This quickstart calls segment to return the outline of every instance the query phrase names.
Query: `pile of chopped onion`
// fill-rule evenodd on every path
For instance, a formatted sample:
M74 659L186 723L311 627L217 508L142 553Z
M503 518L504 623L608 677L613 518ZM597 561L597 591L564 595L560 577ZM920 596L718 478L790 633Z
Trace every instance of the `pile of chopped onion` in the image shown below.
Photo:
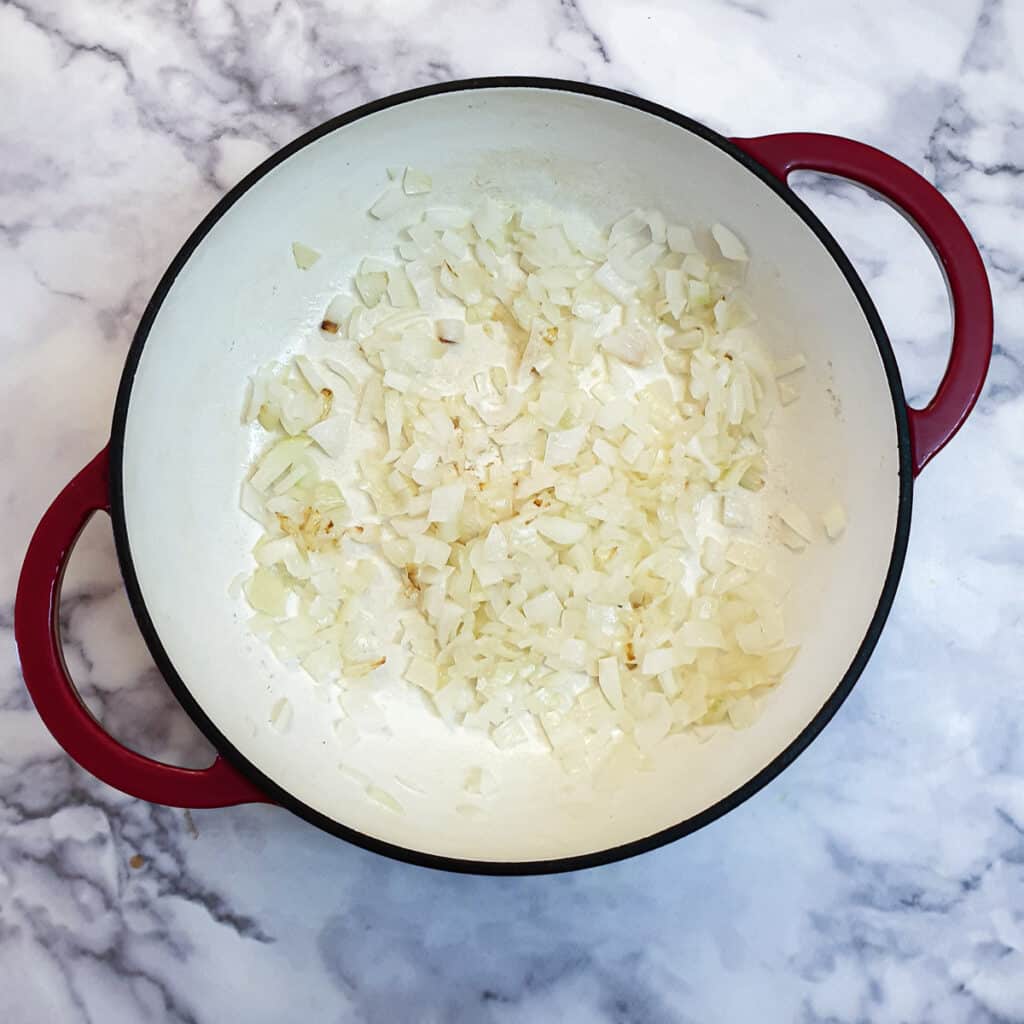
M765 428L780 399L776 378L795 375L803 357L773 365L759 345L740 288L748 256L740 239L718 224L700 246L692 231L652 211L634 210L603 232L583 217L533 202L518 208L487 197L476 210L422 207L431 179L408 169L370 211L377 218L398 215L404 224L394 257L366 258L353 279L353 295L337 297L323 315L320 355L266 368L253 379L245 417L274 437L243 484L243 508L264 527L244 593L256 612L252 625L284 660L297 660L319 682L343 687L380 667L382 644L362 596L379 571L394 577L405 663L397 667L450 724L487 731L499 748L545 742L569 772L591 770L624 745L647 756L671 733L725 721L740 729L754 722L761 698L777 684L797 650L786 644L780 606L786 587L773 570L762 531L754 528L751 497L766 483ZM330 472L354 460L375 515L353 516ZM786 506L778 523L798 547L812 539L810 519L796 506ZM829 537L842 531L843 510L832 508L824 521ZM348 411L333 408L337 389L348 389ZM354 448L356 432L372 440Z

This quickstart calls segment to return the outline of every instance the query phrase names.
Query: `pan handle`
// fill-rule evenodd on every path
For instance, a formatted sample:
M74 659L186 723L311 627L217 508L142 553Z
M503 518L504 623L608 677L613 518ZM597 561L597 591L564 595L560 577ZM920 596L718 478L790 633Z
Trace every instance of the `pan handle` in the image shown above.
M26 685L39 713L55 739L80 766L108 784L132 796L163 805L193 808L219 807L252 802L271 802L267 796L219 756L209 768L196 770L175 767L147 758L129 749L106 733L82 701L67 671L60 638L59 601L62 579L72 548L90 516L98 510L109 511L109 459L106 447L74 477L46 511L31 540L18 583L14 623L16 640Z
M991 293L982 258L963 221L940 192L921 175L893 157L866 144L841 137L816 133L782 133L760 137L731 140L741 149L783 182L794 170L805 169L840 176L872 190L893 203L912 222L931 247L943 271L950 294L953 320L953 337L948 365L934 397L923 409L908 408L914 474L918 473L962 426L981 392L992 354L993 316Z

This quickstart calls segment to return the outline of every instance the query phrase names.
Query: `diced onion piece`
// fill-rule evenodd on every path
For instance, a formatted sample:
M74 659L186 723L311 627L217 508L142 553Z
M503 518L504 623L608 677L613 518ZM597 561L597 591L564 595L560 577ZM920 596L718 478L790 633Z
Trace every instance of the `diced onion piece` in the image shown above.
M538 625L553 628L558 625L562 611L562 607L556 595L552 591L548 590L525 602L523 606L523 612L528 622Z
M737 539L730 542L725 553L726 559L734 565L743 567L752 571L762 571L767 563L767 557L762 547L741 539Z
M327 682L335 678L341 672L341 658L336 646L332 644L326 644L306 654L301 663L303 668L315 679L320 682Z
M418 298L403 268L393 268L387 272L387 295L390 303L394 308L405 309L412 308L418 306Z
M469 222L471 214L465 209L453 207L440 207L427 210L425 218L427 224L436 228L444 230L458 230L465 227Z
M309 438L298 437L281 440L265 453L250 481L256 491L265 492L275 480L291 466L309 444Z
M598 660L598 678L600 689L613 708L621 711L623 707L623 698L621 687L618 660L613 657L605 657Z
M437 336L440 341L449 344L455 344L462 341L465 335L465 321L454 318L441 318L436 321L436 326Z
M396 798L385 790L378 786L374 785L369 785L365 792L370 799L385 809L398 814L404 814L404 810L402 806Z
M495 792L497 784L493 774L488 770L478 766L474 766L467 771L464 786L465 792L471 795L487 796Z
M308 356L298 355L295 359L295 364L305 381L314 392L321 395L325 390L329 390L329 383L322 371Z
M804 537L782 521L780 530L782 542L790 549L797 552L803 551L807 547L807 542Z
M431 493L428 517L428 521L435 523L447 523L455 521L461 513L466 491L465 483L457 482L438 487Z
M648 215L643 211L638 209L632 211L621 218L612 225L609 232L609 240L613 244L621 240L637 234L648 226Z
M651 651L645 655L641 665L641 671L644 675L657 676L674 668L677 662L675 653L671 647L667 647Z
M653 243L660 244L664 243L666 240L667 227L664 215L659 210L649 210L646 215L651 238Z
M419 535L414 538L414 560L419 563L436 568L442 567L447 563L452 546L434 537L423 535Z
M403 677L409 682L432 694L437 691L439 684L439 675L437 666L434 661L422 657L414 656L410 660Z
M378 271L376 272L366 272L356 275L355 284L363 301L370 307L377 305L386 293L388 285L388 276L386 272Z
M369 210L370 215L377 219L385 219L400 210L403 204L403 194L398 188L390 188L381 195L372 205Z
M727 706L727 714L733 727L737 729L745 729L755 724L758 716L758 711L756 703L753 698L747 695L741 695L734 700Z
M352 766L342 763L338 765L339 772L347 779L364 789L369 785L370 781L368 777L362 772Z
M269 519L268 512L264 504L265 496L252 485L251 481L245 481L242 486L240 502L241 509L259 524L266 527Z
M827 537L831 540L836 540L844 533L847 523L847 516L843 506L838 500L832 502L822 515L822 520Z
M794 502L788 502L780 509L779 516L783 522L799 535L805 542L811 542L814 538L814 530L810 519L806 512Z
M631 366L646 366L651 360L651 337L640 328L629 326L614 331L603 339L601 343L604 350L615 356Z
M709 284L705 281L697 279L691 279L688 283L688 307L696 308L707 306L711 297L711 290Z
M338 325L346 324L355 306L355 301L350 295L340 294L334 297L328 305L323 314L323 320L331 321Z
M705 338L704 331L700 328L692 328L669 335L665 340L666 347L679 351L690 351L703 345Z
M665 670L657 675L659 685L665 696L671 700L679 696L681 689L675 673L671 670Z
M410 167L405 170L402 181L403 190L407 196L422 195L430 192L432 188L432 184L431 177L425 172Z
M762 654L776 647L782 640L781 629L778 623L767 617L750 623L738 624L735 628L736 639L741 649L748 654Z
M689 228L679 225L668 225L666 233L666 237L669 248L673 253L684 254L696 253L697 249L692 232Z
M293 718L293 707L290 701L285 697L281 697L272 705L268 718L270 723L276 731L282 733L288 731L291 725Z
M401 393L397 390L389 389L385 395L385 423L390 450L397 450L401 446L404 422L404 412Z
M684 274L681 269L670 269L665 271L664 280L664 289L669 310L673 316L679 317L685 308L687 300Z
M321 255L318 251L300 242L292 242L292 252L295 263L298 268L302 270L309 270L320 259Z
M613 296L623 302L629 302L635 294L636 288L617 273L610 263L605 262L593 275L593 280Z
M793 403L799 398L800 392L798 387L793 383L787 380L780 380L778 384L778 393L780 404L785 407Z
M719 223L715 223L711 229L711 233L723 257L733 261L745 261L749 259L746 248L737 236L730 229Z
M665 696L660 693L647 693L642 700L642 716L634 723L634 738L641 752L649 753L667 736L672 723L671 709Z
M274 617L282 617L286 612L287 589L280 577L272 568L259 568L253 573L245 587L245 594L250 604L255 610Z
M644 443L641 437L636 434L631 434L620 448L620 453L623 459L630 465L635 465L640 457L644 450Z
M525 500L540 492L553 487L561 478L559 473L553 468L542 462L533 462L529 475L520 479L515 486L514 492L517 499Z
M503 231L511 216L511 210L489 197L486 197L481 206L472 217L472 224L478 235L484 241L497 238Z
M612 484L614 478L607 466L602 464L583 472L579 478L580 493L585 497L593 497L605 490Z
M806 359L802 353L799 353L775 362L774 371L776 378L781 378L793 373L802 369L807 365Z
M581 425L567 429L549 432L547 439L544 460L549 467L557 467L573 462L579 453L586 439L587 431L585 426Z
M609 466L617 465L619 452L616 448L603 438L598 438L593 445L593 454L602 462Z
M527 736L524 726L518 718L513 718L492 729L491 734L494 743L501 750L511 749L526 742Z
M341 456L345 452L350 432L350 419L347 415L336 414L309 428L308 435L329 455L336 458Z
M684 646L698 648L718 648L725 649L726 645L721 627L716 623L708 621L691 620L683 624L679 632L679 637Z
M589 529L586 523L570 520L564 517L551 515L546 515L538 518L534 524L541 535L559 545L567 545L577 543L586 535Z
M559 653L559 658L566 665L575 669L582 669L586 668L587 648L585 641L575 638L570 638L563 641Z

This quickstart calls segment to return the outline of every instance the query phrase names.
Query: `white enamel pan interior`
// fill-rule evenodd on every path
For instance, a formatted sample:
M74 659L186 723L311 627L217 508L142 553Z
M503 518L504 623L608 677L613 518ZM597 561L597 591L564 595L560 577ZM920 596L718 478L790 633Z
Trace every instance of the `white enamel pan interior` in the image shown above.
M140 623L171 686L221 750L289 808L355 842L414 861L495 871L594 863L680 835L737 804L795 756L835 710L871 650L888 608L903 554L910 496L901 392L884 335L852 271L818 222L791 196L711 132L659 108L592 90L494 85L428 91L375 105L301 140L251 176L200 228L178 273L165 282L136 340L114 419L114 517L123 569ZM388 730L347 746L336 736L337 703L300 670L283 668L246 629L247 608L226 593L233 576L248 569L258 529L238 509L239 486L255 440L239 421L246 380L258 366L302 347L362 256L390 245L395 231L365 213L387 184L387 167L421 167L434 177L433 202L475 204L483 193L515 201L538 197L608 222L637 206L661 208L672 220L703 227L723 220L745 241L751 255L748 295L773 355L806 354L800 398L774 426L771 448L776 485L767 500L796 499L814 518L836 497L846 508L850 525L839 543L819 542L787 562L794 584L786 612L790 636L803 650L753 729L721 732L705 743L684 735L665 741L651 771L639 772L611 792L565 776L554 759L539 749L499 751L480 735L447 728L393 675L379 682ZM465 776L475 766L492 773L498 788L488 797L466 797ZM309 272L298 272L290 252L297 239L325 254ZM283 734L269 725L269 710L282 695L290 699L295 716ZM402 814L367 796L367 780L398 800Z

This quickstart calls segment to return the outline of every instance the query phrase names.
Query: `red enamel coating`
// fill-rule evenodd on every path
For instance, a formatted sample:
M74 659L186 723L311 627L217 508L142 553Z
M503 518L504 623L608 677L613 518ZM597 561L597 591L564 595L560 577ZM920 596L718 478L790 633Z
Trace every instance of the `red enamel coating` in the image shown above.
M732 141L782 181L794 170L805 169L841 176L873 190L894 203L914 223L933 248L948 282L953 314L953 335L949 363L933 399L922 409L908 408L915 476L962 426L981 392L991 357L993 333L993 311L989 284L981 256L963 221L942 195L924 177L891 156L868 145L841 137L812 133L784 133Z
M16 599L14 626L24 679L40 716L63 749L88 772L125 793L154 803L191 808L219 807L251 802L271 802L260 790L219 756L208 769L194 770L167 765L135 753L108 735L92 716L75 689L64 664L59 627L59 597L64 570L77 537L94 511L109 511L108 452L105 448L68 484L45 513L32 538L20 575Z

